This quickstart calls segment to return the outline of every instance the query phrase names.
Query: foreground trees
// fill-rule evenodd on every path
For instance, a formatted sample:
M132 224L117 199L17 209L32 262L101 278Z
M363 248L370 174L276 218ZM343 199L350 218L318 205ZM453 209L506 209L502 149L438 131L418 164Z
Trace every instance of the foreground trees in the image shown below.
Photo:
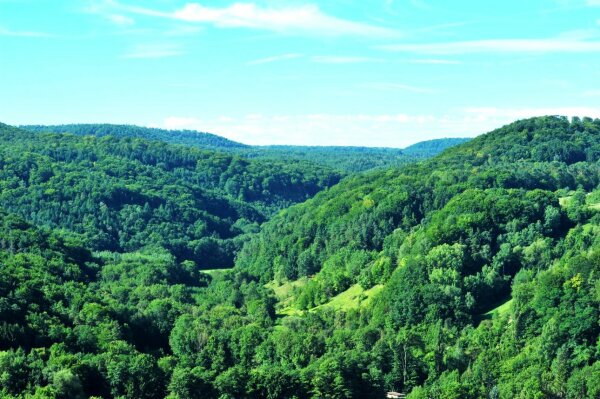
M599 398L600 240L599 187L600 121L539 118L515 123L418 166L350 178L305 203L287 209L266 223L257 235L252 229L232 271L203 273L196 262L166 245L146 245L124 253L88 250L88 240L72 231L37 227L12 214L0 213L0 396L10 398L76 398L80 397L131 398L381 398L389 390L407 392L410 398ZM213 236L214 242L194 243L207 252L224 248ZM203 228L182 222L186 229Z

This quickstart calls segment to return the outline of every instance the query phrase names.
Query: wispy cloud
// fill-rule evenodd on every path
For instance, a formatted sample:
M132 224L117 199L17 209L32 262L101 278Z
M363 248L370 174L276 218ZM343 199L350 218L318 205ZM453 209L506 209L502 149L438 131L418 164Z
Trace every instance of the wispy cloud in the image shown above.
M589 41L572 38L556 37L558 38L538 39L508 39L463 41L432 43L383 45L378 47L381 49L394 52L402 52L424 54L440 54L444 55L457 54L484 53L504 53L508 54L521 53L573 53L600 52L600 41Z
M180 46L169 44L144 44L136 46L130 51L122 56L122 58L137 59L165 58L170 57L179 56L185 54L185 53Z
M410 0L410 4L415 7L422 10L428 10L432 9L432 7L424 1L420 0Z
M594 90L587 90L582 93L582 96L587 97L600 97L600 89L596 89Z
M423 64L442 65L454 65L461 64L461 62L455 60L439 59L413 59L415 60L411 60L408 62L415 64Z
M385 60L381 58L366 57L354 56L315 56L311 57L312 61L317 63L332 64L345 64L368 63L375 63L384 62Z
M438 92L433 89L420 87L404 84L399 83L379 82L372 82L370 83L365 83L360 85L361 88L390 91L404 91L416 93L433 93Z
M44 32L32 31L16 31L6 28L0 27L0 36L18 37L41 38L55 38L59 36L49 33Z
M213 132L237 141L250 144L347 145L385 146L402 148L419 141L442 137L470 137L487 132L519 119L546 115L585 116L600 117L600 108L584 107L534 108L471 107L450 109L444 114L387 113L375 114L332 114L328 113L314 114L279 115L244 115L229 117L202 118L190 116L166 118L161 126L173 129L190 129Z
M163 33L165 36L169 36L174 37L195 35L203 31L203 28L199 26L184 25L180 25L173 28Z
M470 22L450 22L448 23L438 24L434 25L426 26L411 31L411 36L417 35L428 32L442 31L467 25Z
M600 108L588 107L569 107L525 108L509 108L487 107L473 107L465 109L465 114L477 116L481 118L505 120L509 121L537 116L552 115L561 115L570 117L577 116L583 117L585 116L597 118L600 117Z
M353 56L332 56L328 55L312 56L306 56L302 54L294 53L285 54L267 57L250 61L245 64L250 65L257 65L290 60L295 59L307 59L312 62L324 64L347 64L370 63L376 63L385 62L386 59L380 58Z
M175 130L188 129L193 128L198 129L202 122L200 119L192 117L184 117L173 116L165 118L163 125L164 129Z
M82 10L85 13L93 14L98 15L110 22L116 25L123 26L130 26L135 24L135 20L128 16L122 14L124 13L118 13L114 12L116 4L113 0L105 0L103 1L93 1L88 3Z
M135 20L134 19L124 15L118 14L107 14L105 17L111 22L116 25L125 26L130 26L135 24Z
M163 124L155 125L170 129L189 129L213 132L240 142L262 145L276 144L309 145L348 145L395 146L399 148L424 139L414 132L418 126L424 127L436 121L432 115L413 115L401 113L373 114L334 114L322 113L317 114L275 115L251 114L232 117L201 118L190 116L172 116L163 120ZM399 130L408 132L405 134L398 134ZM378 131L378 135L373 135L372 131Z
M250 61L245 64L250 65L257 65L270 63L288 60L295 59L303 57L303 55L294 53L289 53L291 54L285 54L267 57Z
M235 3L223 8L204 6L198 3L188 3L182 8L169 12L165 12L147 8L130 6L113 2L109 2L117 9L130 13L156 17L166 18L194 23L202 23L221 28L246 28L271 31L290 34L305 34L335 36L347 35L377 37L399 37L399 32L395 30L340 18L326 14L316 5L312 4L282 7L262 7L253 3Z

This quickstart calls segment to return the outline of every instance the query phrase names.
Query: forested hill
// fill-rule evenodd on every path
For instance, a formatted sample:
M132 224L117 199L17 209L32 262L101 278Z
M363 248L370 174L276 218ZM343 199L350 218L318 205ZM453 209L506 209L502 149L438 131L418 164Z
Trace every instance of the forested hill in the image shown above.
M94 124L74 124L70 125L40 126L22 126L26 130L38 132L69 133L79 135L108 136L142 138L204 149L217 150L234 154L248 158L263 159L283 161L293 160L298 161L308 161L347 173L364 171L379 168L398 167L435 156L447 148L464 142L469 139L454 138L438 139L415 144L406 149L338 146L251 146L232 141L219 136L207 133L185 130L167 130L126 125Z
M427 161L395 169L357 174L278 214L257 228L265 213L289 200L284 190L306 190L306 185L337 180L336 174L304 164L266 163L139 139L29 133L6 126L0 126L1 205L24 217L0 213L0 398L165 398L172 399L239 398L382 399L389 390L407 393L409 398L569 399L600 398L600 280L600 120L542 117L519 121L452 148ZM233 163L237 182L260 181L261 171L292 183L277 194L275 204L266 202L275 195L258 190L228 192L228 169ZM230 271L199 270L218 259L229 260L237 252L236 266ZM93 251L107 236L119 251Z
M249 233L274 212L293 203L304 201L323 189L338 182L341 175L326 168L304 162L284 162L250 160L227 154L206 151L136 138L122 138L33 133L1 124L0 129L0 207L17 214L37 225L61 229L79 234L87 245L96 250L130 251L149 246L158 246L165 248L178 258L197 262L202 267L231 267L234 254Z
M224 150L241 149L249 146L233 141L220 136L208 133L188 130L167 130L155 128L141 127L130 125L96 124L69 124L67 125L55 125L51 126L37 125L22 126L23 129L36 132L67 133L84 136L91 135L99 137L108 136L135 138L163 141L169 143L178 144L205 149L220 150Z
M599 176L598 159L600 155L599 121L587 119L570 123L566 118L545 117L519 121L455 147L428 161L398 169L373 172L347 179L305 203L287 209L266 225L260 237L248 248L249 256L240 259L264 270L256 272L259 277L269 279L282 272L285 278L294 278L312 273L324 264L329 253L339 249L358 248L369 250L379 250L389 235L402 229L407 233L430 219L430 212L440 210L454 197L469 189L516 189L529 190L540 189L549 191L582 189L589 191L597 187ZM273 257L261 258L262 249L282 255L273 269ZM268 236L272 233L277 245L270 245ZM287 247L288 238L293 247Z
M361 172L378 169L396 168L430 158L440 153L445 149L469 140L470 139L439 139L417 144L408 148L415 147L407 151L402 149L379 147L326 146L257 146L245 149L243 153L250 158L284 159L300 159L327 166L348 173Z
M404 154L424 158L432 157L440 153L446 149L466 142L471 139L465 138L442 138L432 140L422 141L405 148L402 150Z
M600 190L600 120L545 117L519 121L448 150L430 161L396 170L376 172L348 179L305 203L291 207L264 225L260 234L244 246L236 267L275 288L283 327L301 336L323 323L322 331L335 326L334 338L321 341L309 355L318 358L319 367L331 367L341 376L352 374L339 388L338 397L344 397L344 388L359 396L352 383L377 389L411 392L410 398L548 397L597 398L600 393L598 340L600 251ZM327 312L347 310L345 317ZM493 320L478 323L487 316Z

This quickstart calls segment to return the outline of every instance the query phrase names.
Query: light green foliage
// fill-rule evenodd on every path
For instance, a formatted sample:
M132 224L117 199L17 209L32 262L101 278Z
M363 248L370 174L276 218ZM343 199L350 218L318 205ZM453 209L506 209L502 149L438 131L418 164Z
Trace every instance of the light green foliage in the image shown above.
M132 139L36 135L3 126L0 163L3 204L35 224L0 211L0 397L12 398L102 397L107 398L381 398L389 390L410 393L410 398L599 398L600 218L595 209L600 178L600 120L545 117L520 121L468 142L421 164L351 176L309 200L270 217L271 211L305 198L329 184L322 169L286 169L277 174L282 166ZM273 176L293 183L262 193ZM229 271L200 273L202 265L214 269L233 261L237 264Z
M307 162L328 167L346 173L401 166L432 157L448 148L465 142L469 140L464 138L453 138L437 139L418 143L403 150L391 148L324 146L251 146L235 142L212 134L187 130L179 131L157 129L126 125L92 124L77 124L73 125L41 126L23 126L28 131L41 132L68 133L79 135L102 137L107 136L148 139L189 146L198 148L230 153L251 159L260 159L272 161L294 162Z
M346 311L359 308L361 306L367 306L370 302L373 296L380 292L384 285L377 285L366 290L358 284L354 284L348 289L333 297L326 303L317 307L329 307L336 310Z
M65 230L65 234L74 235L92 249L103 251L133 252L146 247L165 248L180 261L189 260L206 269L232 267L236 253L250 234L256 232L260 223L282 208L311 197L319 191L338 182L342 175L327 168L303 162L288 162L265 160L249 160L233 155L190 148L130 137L119 138L98 133L99 137L27 132L0 124L0 207L19 215L36 225Z

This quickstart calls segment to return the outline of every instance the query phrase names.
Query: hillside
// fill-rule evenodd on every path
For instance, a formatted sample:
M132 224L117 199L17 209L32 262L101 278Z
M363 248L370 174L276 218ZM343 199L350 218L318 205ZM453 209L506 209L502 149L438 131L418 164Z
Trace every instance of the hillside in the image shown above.
M168 253L93 254L75 241L35 227L15 216L0 212L0 228L2 235L0 242L0 326L0 397L5 398L76 398L101 397L161 398L166 396L169 373L164 367L167 357L160 364L156 361L169 349L168 333L176 317L194 307L194 298L207 282L185 263L179 263Z
M392 233L399 234L399 228L406 234L429 218L431 212L442 209L453 197L469 189L520 189L529 191L539 189L551 191L583 189L592 190L598 183L598 147L597 122L588 121L570 124L567 119L550 117L520 121L447 150L439 156L423 163L396 170L378 171L350 178L303 204L287 209L266 225L250 250L253 254L243 258L241 262L251 270L255 266L263 269L256 274L264 278L272 278L280 272L285 279L314 273L314 266L299 271L300 257L304 253L309 265L322 265L331 254L341 249L381 250L385 241ZM273 267L272 260L279 255L277 267ZM265 258L260 257L264 250L272 252ZM294 246L289 248L287 239ZM270 238L278 244L269 243Z
M208 133L188 130L169 130L128 125L96 124L69 124L67 125L55 125L51 126L35 125L21 126L22 129L35 132L58 133L68 133L76 135L85 136L90 135L99 137L110 136L125 138L138 138L142 139L162 141L173 144L178 144L205 149L222 150L242 149L249 146L224 138L220 136Z
M100 137L107 136L137 138L162 141L168 143L186 145L186 146L232 153L247 158L272 160L286 162L290 160L299 161L307 161L334 169L344 173L350 173L389 167L398 167L432 157L449 147L468 141L468 139L446 139L432 140L411 146L404 150L391 148L318 146L251 146L235 142L216 135L201 132L181 130L167 130L126 125L92 124L77 124L75 125L35 126L22 126L23 129L35 132L69 133L77 135L90 135Z
M361 172L378 169L396 168L430 158L440 153L445 149L464 142L469 139L441 139L440 141L434 140L430 142L415 144L408 152L404 149L367 147L320 146L260 146L245 150L244 154L250 158L287 159L301 159L333 168L344 172L351 173Z
M549 395L573 390L567 397L596 397L593 375L599 366L593 347L598 337L598 297L594 292L600 265L597 250L598 215L586 194L596 189L600 180L600 120L569 120L558 117L544 117L517 122L448 150L432 160L398 170L376 172L346 180L305 203L289 208L263 226L261 233L245 245L236 266L263 282L276 281L276 285L302 278L310 278L286 300L288 305L308 312L306 317L359 283L365 290L383 283L384 289L366 306L345 315L326 315L325 326L335 326L341 341L324 341L319 364L357 358L357 363L336 363L342 376L355 366L361 371L350 379L382 389L410 392L413 387L422 385L410 397L526 397L549 390ZM510 310L497 319L478 324L483 315L513 297ZM561 207L559 199L574 191L577 200ZM554 367L563 367L560 381L554 376ZM281 323L296 325L299 321L285 317ZM502 342L501 346L487 346L486 342ZM504 358L500 365L489 359Z
M407 155L415 156L424 158L427 157L432 157L440 153L446 149L456 145L464 143L471 139L465 138L443 138L441 139L437 139L424 141L416 143L410 146L403 149L403 153Z
M441 398L600 398L600 324L600 120L541 117L519 121L452 148L425 162L350 176L304 202L285 208L258 227L258 223L289 198L280 190L275 204L267 202L274 194L236 197L227 192L222 164L241 163L235 177L278 173L282 180L293 174L282 165L136 139L28 133L3 125L0 139L3 193L12 192L0 205L32 203L11 209L42 227L33 226L14 215L0 212L0 263L0 397L73 398L96 396L108 398L384 398L387 391L405 392L410 399ZM192 261L162 244L139 245L135 235L120 235L123 253L89 250L97 242L82 239L98 219L110 233L124 220L142 232L147 221L136 224L139 202L126 202L120 210L103 194L119 186L117 199L156 198L157 221L147 225L149 237L156 241L171 230L186 245L195 241L179 234L197 234L196 226L176 230L189 216L218 216L217 209L236 209L244 218L223 215L223 221L247 234L219 238L212 232L213 248L219 250L231 240L242 246L232 271L201 273L204 254ZM55 227L43 213L57 202L65 213L90 199L99 199L111 212L82 208L83 222L76 235L77 217L61 218ZM331 172L291 164L322 178ZM196 174L209 168L215 174ZM171 210L160 201L172 201Z
M188 260L198 263L202 268L229 267L246 236L269 216L280 209L313 196L317 192L338 182L340 175L327 169L307 163L249 160L230 155L194 149L141 139L32 133L4 125L0 129L0 207L17 214L37 225L79 234L91 249L125 252L152 246L165 248L180 260Z

